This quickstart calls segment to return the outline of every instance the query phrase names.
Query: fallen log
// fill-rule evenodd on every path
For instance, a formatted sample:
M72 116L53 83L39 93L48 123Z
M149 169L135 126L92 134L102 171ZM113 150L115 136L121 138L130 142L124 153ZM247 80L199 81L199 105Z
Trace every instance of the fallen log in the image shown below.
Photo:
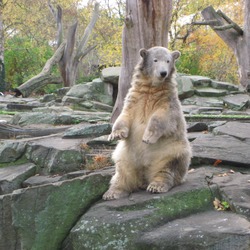
M62 43L58 48L54 54L46 63L42 71L37 75L30 79L14 90L15 94L15 96L19 96L22 95L22 97L28 97L32 92L45 86L48 84L57 84L62 83L62 78L60 77L51 75L51 70L53 66L59 62L62 57L64 50L65 47L65 43Z
M16 126L11 125L2 123L0 123L0 139L13 139L21 136L22 137L38 137L45 136L62 132L69 128L69 126L58 127L52 128L45 128L41 129L37 128L23 128Z

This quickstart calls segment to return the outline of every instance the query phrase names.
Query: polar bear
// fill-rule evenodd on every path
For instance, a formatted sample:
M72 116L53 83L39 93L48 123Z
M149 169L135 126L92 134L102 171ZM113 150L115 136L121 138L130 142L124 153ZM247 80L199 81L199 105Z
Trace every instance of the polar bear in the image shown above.
M104 200L118 199L127 196L132 192L142 188L153 193L159 193L166 192L175 186L181 184L184 180L190 163L191 155L191 148L186 133L186 124L178 97L177 89L175 79L175 61L180 57L180 51L175 51L171 52L167 49L163 47L153 47L147 50L142 48L140 51L141 59L135 68L133 76L131 86L125 99L123 110L113 125L112 132L109 137L110 140L120 139L113 155L113 159L115 163L116 171L110 182L110 188L103 196Z

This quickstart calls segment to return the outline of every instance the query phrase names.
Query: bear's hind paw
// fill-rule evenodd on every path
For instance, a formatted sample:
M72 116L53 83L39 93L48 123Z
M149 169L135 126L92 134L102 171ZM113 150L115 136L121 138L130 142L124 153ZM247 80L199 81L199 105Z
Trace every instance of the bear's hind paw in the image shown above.
M125 191L124 191L109 189L105 194L104 192L103 198L102 196L103 200L112 200L121 198L126 197L130 194L129 193Z
M148 192L155 193L161 193L168 192L170 188L166 183L158 182L152 182L148 185L147 190Z

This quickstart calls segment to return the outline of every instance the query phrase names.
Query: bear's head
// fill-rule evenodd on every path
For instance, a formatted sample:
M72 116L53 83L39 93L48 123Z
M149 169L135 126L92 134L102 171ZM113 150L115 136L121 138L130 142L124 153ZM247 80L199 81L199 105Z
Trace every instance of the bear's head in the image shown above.
M175 62L180 56L180 52L178 51L174 51L172 52L167 49L163 47L153 47L147 50L143 49L140 50L141 61L139 63L138 67L142 74L147 77L152 81L152 85L157 86L167 81L170 81L175 71Z

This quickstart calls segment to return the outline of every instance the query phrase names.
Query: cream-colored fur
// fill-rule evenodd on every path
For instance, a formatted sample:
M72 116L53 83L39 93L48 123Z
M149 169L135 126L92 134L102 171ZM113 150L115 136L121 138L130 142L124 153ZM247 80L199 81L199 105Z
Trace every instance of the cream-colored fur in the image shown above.
M182 183L186 174L190 162L191 152L190 146L186 136L186 126L177 94L176 84L173 79L174 71L170 74L162 79L142 72L142 62L137 65L130 89L125 100L123 110L113 126L112 132L110 136L110 140L121 139L118 144L113 154L113 159L116 165L116 173L112 178L109 190L104 194L103 199L108 200L121 198L140 188L146 188L150 192L166 192L174 186ZM161 47L156 47L146 52L155 56L155 51L162 50L164 55L169 56L171 52ZM154 69L157 75L157 67L162 70L161 66L166 64L158 64ZM148 54L141 60L151 60ZM159 55L156 53L159 62L163 54ZM154 83L152 85L152 79L154 79ZM161 60L165 61L165 57Z

